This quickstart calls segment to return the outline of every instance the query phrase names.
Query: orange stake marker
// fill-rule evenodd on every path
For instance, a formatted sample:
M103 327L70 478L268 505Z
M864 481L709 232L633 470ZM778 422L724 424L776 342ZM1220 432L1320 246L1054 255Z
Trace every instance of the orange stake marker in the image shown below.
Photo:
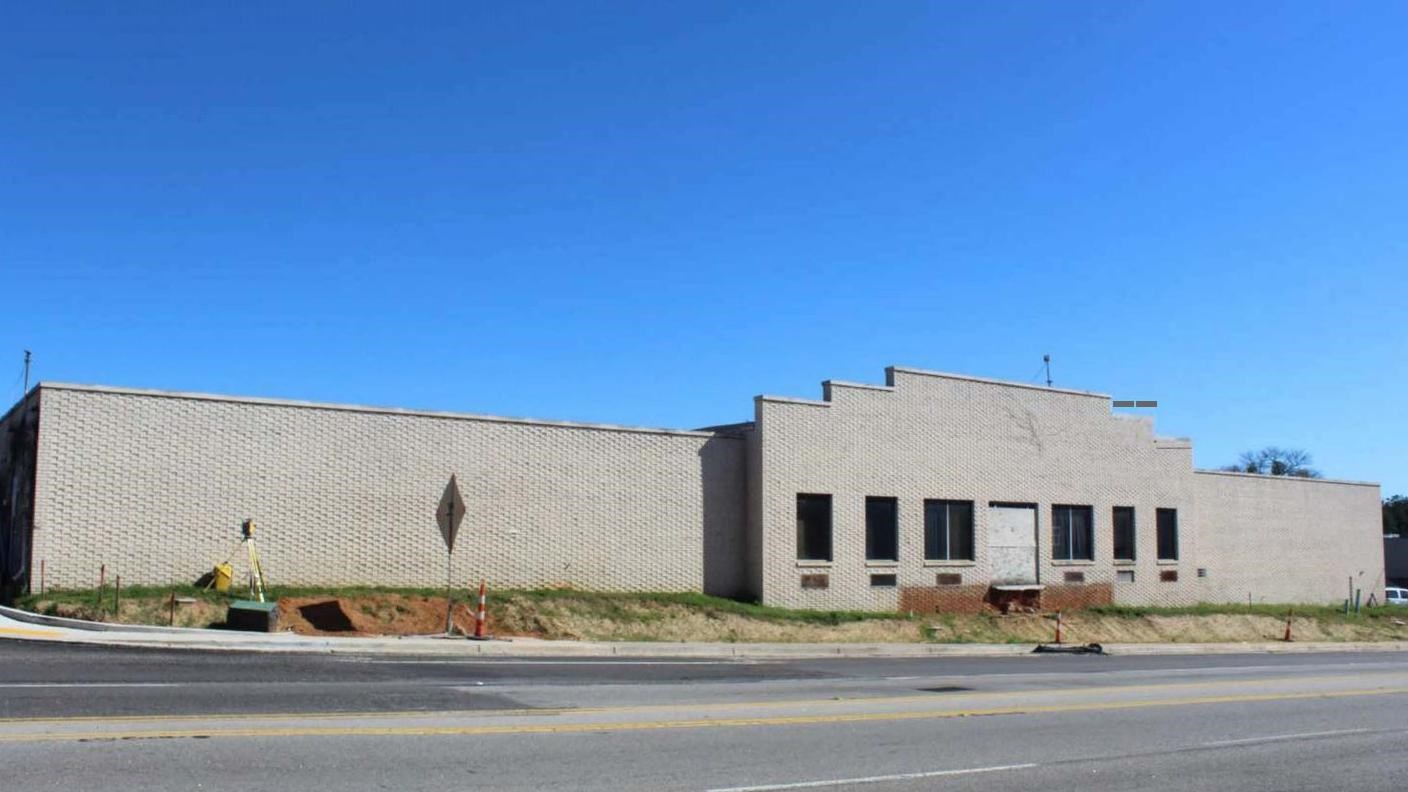
M478 639L483 639L487 637L486 632L486 586L485 581L481 580L476 618L474 637Z

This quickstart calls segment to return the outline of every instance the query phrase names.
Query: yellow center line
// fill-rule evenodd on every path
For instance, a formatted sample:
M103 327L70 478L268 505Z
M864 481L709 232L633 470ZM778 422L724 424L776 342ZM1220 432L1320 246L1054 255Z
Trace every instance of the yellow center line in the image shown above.
M26 628L6 627L0 627L0 635L14 635L32 637L52 637L61 636L62 633L54 630Z
M1362 684L1376 679L1398 681L1408 676L1406 672L1378 672L1374 673L1309 676L1284 676L1168 683L1148 685L1136 683L1073 688L1028 688L1004 691L976 690L941 694L928 693L893 696L836 696L824 698L709 703L705 702L588 707L328 712L279 713L245 713L165 715L29 717L0 718L0 724L38 724L95 722L110 723L148 723L202 721L226 721L333 720L399 718L553 716L642 712L703 710L709 711L858 704L887 704L934 700L939 694L948 702L977 698L1010 698L1036 695L1055 696L1113 693L1133 690L1141 692L1272 684L1293 681L1300 685L1350 681ZM483 692L496 691L486 687ZM443 687L463 687L451 684Z
M425 726L300 726L225 729L145 730L0 734L0 743L224 737L430 736L553 734L711 728L779 726L946 719L995 715L1064 713L1103 710L1126 710L1231 703L1267 702L1408 694L1408 687L1397 687L1323 692L1249 694L1115 702L1099 702L887 713L856 713L842 714L592 723L588 722L506 725Z

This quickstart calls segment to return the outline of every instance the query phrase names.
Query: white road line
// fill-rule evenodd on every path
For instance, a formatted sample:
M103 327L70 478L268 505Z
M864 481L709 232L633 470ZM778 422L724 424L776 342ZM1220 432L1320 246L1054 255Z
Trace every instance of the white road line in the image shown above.
M1246 738L1230 740L1207 742L1202 744L1207 747L1213 747L1239 745L1332 736L1366 733L1373 730L1365 728L1351 729L1289 734Z
M186 687L187 683L0 683L0 689L23 689L32 688L36 689L55 688L151 688Z
M984 773L1021 769L1036 767L1035 763L1020 764L961 769L922 772L815 781L711 789L707 792L768 792L774 790L784 790L878 783Z

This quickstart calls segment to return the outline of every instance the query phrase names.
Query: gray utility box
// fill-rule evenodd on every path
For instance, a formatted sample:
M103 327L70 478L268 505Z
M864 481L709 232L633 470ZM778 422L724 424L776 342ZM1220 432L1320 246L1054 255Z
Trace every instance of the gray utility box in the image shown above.
M276 631L278 611L276 603L244 600L236 600L230 604L227 613L226 625L227 629L271 633Z

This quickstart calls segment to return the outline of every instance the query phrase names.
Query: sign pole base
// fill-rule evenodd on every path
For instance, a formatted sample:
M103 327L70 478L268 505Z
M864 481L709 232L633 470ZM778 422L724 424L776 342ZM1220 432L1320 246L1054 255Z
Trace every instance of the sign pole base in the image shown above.
M452 617L453 605L451 581L451 561L452 553L447 552L447 576L446 595L447 603L445 625L445 633L446 637L453 637L453 628Z

